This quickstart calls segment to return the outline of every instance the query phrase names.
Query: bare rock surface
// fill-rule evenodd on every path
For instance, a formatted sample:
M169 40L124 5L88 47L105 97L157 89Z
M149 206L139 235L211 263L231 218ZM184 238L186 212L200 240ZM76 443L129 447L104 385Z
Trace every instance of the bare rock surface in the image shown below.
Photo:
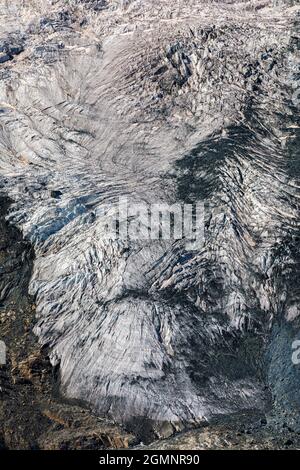
M264 415L253 412L251 413L241 413L219 419L215 422L211 422L210 424L199 429L185 432L161 441L157 441L148 446L143 445L136 448L144 450L148 449L153 450L250 450L275 450L300 449L300 434L295 432L286 423L279 432L275 433L273 426L269 426L266 418Z
M295 429L299 426L299 370L291 361L292 343L299 333L299 117L293 98L299 71L298 2L248 1L74 1L33 1L25 2L2 2L0 36L19 38L22 50L0 66L0 192L12 200L7 220L20 230L35 254L28 290L37 305L34 330L41 346L48 348L51 364L59 370L61 391L66 397L88 402L96 414L117 420L133 430L144 422L161 437L208 421L214 417L249 410L268 410L273 402L279 416L288 409ZM125 196L135 203L205 202L205 242L200 250L188 250L183 240L147 241L107 240L104 235L111 209ZM72 431L71 444L77 439L76 431ZM26 375L26 364L20 364Z

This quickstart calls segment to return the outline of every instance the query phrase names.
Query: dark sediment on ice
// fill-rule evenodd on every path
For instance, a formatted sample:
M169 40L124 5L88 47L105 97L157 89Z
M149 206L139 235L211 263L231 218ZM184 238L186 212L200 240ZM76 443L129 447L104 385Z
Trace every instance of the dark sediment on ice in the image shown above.
M252 446L248 434L272 445L298 447L300 366L292 362L293 342L299 338L299 99L299 8L294 1L207 1L203 0L134 2L60 1L20 2L13 0L0 10L0 192L12 201L2 203L1 247L1 326L8 349L8 364L2 369L2 444L8 447L89 447L106 445L121 446L134 441L122 431L122 425L144 442L177 434L186 443L183 431L189 429L191 440L205 437L215 448L221 428L228 427L227 439L240 433L228 445ZM204 203L205 212L203 245L194 248L183 239L111 239L105 236L120 198L127 196L131 205ZM237 415L250 432L239 431Z

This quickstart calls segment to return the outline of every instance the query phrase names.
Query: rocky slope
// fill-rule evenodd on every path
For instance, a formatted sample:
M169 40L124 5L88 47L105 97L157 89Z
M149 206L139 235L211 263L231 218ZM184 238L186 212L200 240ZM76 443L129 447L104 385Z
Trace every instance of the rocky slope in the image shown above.
M299 249L299 122L296 93L299 80L299 10L297 2L281 1L178 1L45 1L2 2L0 28L0 192L12 200L7 220L18 229L35 254L28 290L36 305L34 332L40 344L49 351L51 363L59 372L62 395L87 402L98 415L117 420L135 432L147 424L147 433L165 436L216 417L247 410L268 410L273 402L274 411L269 420L281 426L284 415L296 431L299 427L299 370L292 360L292 342L299 337ZM189 250L183 240L136 241L107 239L104 235L112 211L121 196L127 196L132 203L205 202L205 241L199 250Z

